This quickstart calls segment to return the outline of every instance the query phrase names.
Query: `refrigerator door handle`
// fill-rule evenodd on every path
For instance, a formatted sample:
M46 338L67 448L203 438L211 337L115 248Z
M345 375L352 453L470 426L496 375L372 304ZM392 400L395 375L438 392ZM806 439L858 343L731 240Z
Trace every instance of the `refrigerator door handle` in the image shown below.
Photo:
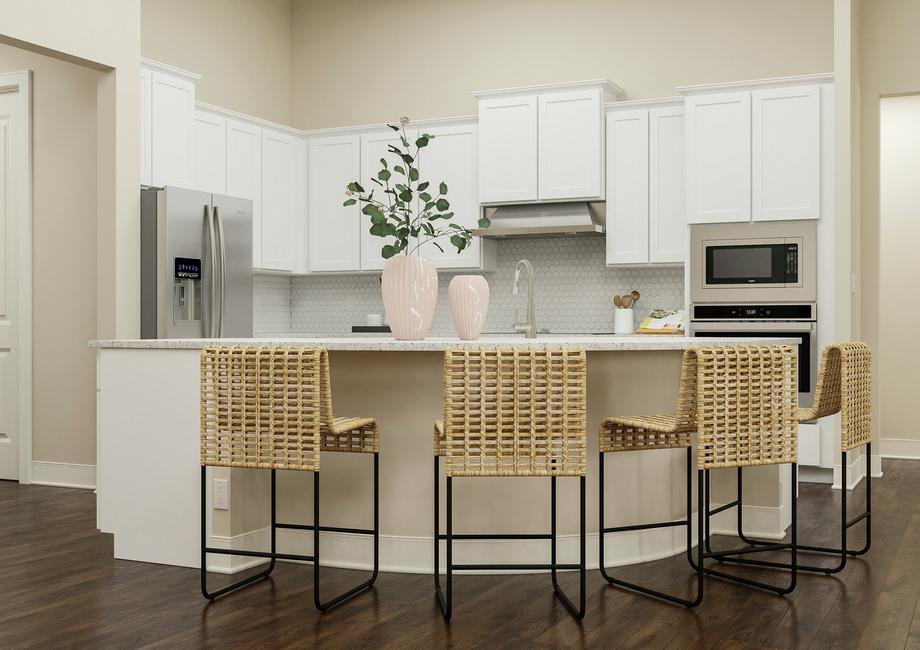
M219 305L217 325L217 337L224 337L224 322L226 298L226 253L225 236L222 220L217 206L213 206L213 212L217 235L219 256L219 265L220 269L218 293L219 301Z
M217 274L218 270L217 249L215 238L215 230L211 212L211 205L204 205L204 211L205 221L208 233L208 245L209 275L208 281L209 291L209 303L207 309L207 320L204 324L205 333L208 338L217 338L217 311L216 307L217 293Z

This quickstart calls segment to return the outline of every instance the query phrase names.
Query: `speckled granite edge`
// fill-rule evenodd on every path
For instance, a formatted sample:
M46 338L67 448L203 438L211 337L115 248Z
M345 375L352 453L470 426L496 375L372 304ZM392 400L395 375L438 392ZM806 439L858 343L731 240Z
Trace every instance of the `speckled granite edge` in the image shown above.
M701 339L679 336L650 335L612 336L557 335L528 340L520 337L484 337L476 341L465 341L455 338L432 337L421 341L402 341L380 337L345 337L290 338L282 337L235 339L155 339L97 340L89 342L89 347L100 349L199 349L212 344L253 346L262 345L320 346L333 351L406 351L435 352L457 347L476 346L530 347L565 346L580 347L589 351L606 351L681 350L695 346L727 346L749 344L779 344L798 345L798 340L791 338L767 338L761 337L741 338L717 337Z

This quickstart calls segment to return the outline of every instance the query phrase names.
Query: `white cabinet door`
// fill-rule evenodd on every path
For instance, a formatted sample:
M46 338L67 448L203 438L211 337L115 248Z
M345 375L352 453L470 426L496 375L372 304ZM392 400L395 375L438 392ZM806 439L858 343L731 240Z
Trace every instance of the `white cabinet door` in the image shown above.
M337 271L355 271L360 269L360 215L358 204L344 207L346 185L358 179L360 172L360 144L358 136L334 136L311 139L308 145L308 262L310 272Z
M140 67L140 124L141 128L140 141L140 150L141 160L140 171L141 177L140 184L145 185L152 185L151 162L151 132L152 128L151 113L152 72L148 69Z
M535 95L516 97L479 100L479 197L481 203L495 203L536 200L538 196L537 137L537 99Z
M796 87L760 90L752 92L752 218L758 220L816 219L820 217L821 172L820 165L820 95L818 86Z
M420 164L421 179L430 181L434 196L441 181L448 185L447 198L454 216L451 221L436 221L440 228L451 222L472 229L477 227L480 214L478 195L478 172L477 168L478 130L476 124L466 124L427 128L423 130L435 137L423 151ZM459 253L446 236L438 240L443 252L429 242L422 247L422 254L431 258L438 268L448 269L471 268L482 268L482 240L475 236L468 247Z
M606 264L640 264L649 262L649 119L647 110L613 111L607 115L607 203Z
M194 178L193 183L194 188L210 193L227 194L227 122L226 118L196 109L193 127Z
M361 161L360 183L368 192L375 190L375 197L388 204L388 198L383 189L370 179L376 179L381 167L380 159L385 158L392 176L389 182L391 188L397 183L404 183L406 178L393 169L402 162L387 150L389 145L400 147L400 134L389 128L377 133L362 135L360 143ZM381 238L370 234L370 218L362 214L359 217L361 236L361 270L382 270L386 261L381 254L381 250L384 245L393 242L392 238ZM416 131L408 130L406 134L407 139L414 150ZM359 208L363 208L363 204L359 204Z
M261 268L292 272L297 270L302 221L299 196L300 192L301 140L286 133L266 129L262 129L262 186L261 241L262 247Z
M260 128L244 122L227 119L227 195L249 199L253 201L253 268L261 268L262 235L262 145Z
M172 185L186 187L191 187L193 180L193 172L192 161L193 157L192 132L195 109L195 87L193 82L156 71L152 71L151 110L151 179L154 186Z
M604 195L604 139L602 115L601 91L597 89L579 91L547 93L538 97L539 145L538 149L539 171L539 200L578 199L601 199Z
M686 153L687 219L689 223L749 222L751 213L751 97L749 92L691 96L685 99L686 123Z
M683 263L685 256L685 240L687 228L685 219L686 201L684 170L684 112L682 106L654 108L649 110L649 263Z

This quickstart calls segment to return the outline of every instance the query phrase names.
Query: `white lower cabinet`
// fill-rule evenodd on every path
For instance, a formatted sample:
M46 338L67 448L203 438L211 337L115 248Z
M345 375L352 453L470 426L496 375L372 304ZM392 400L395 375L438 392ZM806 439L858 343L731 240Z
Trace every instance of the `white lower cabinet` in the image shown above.
M283 132L262 128L262 154L261 269L293 272L298 270L301 244L302 211L301 206L302 185L301 160L302 140L298 137Z
M310 272L359 271L361 264L361 228L359 205L344 207L346 185L360 177L360 137L355 135L310 138L308 143L307 188L308 204L307 218L308 266Z
M684 145L683 110L679 100L664 100L658 103L642 102L618 104L607 113L607 238L606 261L608 265L683 264L686 230L685 220Z
M227 119L227 195L249 199L253 201L253 268L262 268L262 140L261 128L239 120Z

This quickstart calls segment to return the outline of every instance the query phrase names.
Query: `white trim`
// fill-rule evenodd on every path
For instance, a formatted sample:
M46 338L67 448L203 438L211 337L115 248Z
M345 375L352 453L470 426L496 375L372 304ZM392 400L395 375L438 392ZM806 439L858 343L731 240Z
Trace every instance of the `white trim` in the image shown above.
M32 483L38 485L87 489L96 489L96 465L52 462L48 461L32 461Z
M303 137L304 131L293 127L246 114L200 101L196 100L195 105L196 109L223 117L246 122L253 125L282 132L299 137Z
M16 159L14 165L25 173L18 174L19 186L17 193L20 209L18 217L19 241L19 263L18 274L19 290L18 337L19 341L18 360L19 387L17 444L19 452L18 481L23 484L30 484L32 476L32 161L31 70L0 74L0 88L11 90L15 88L19 98L18 114L22 118L19 122L19 132L14 141L21 149L13 154Z
M847 489L852 490L865 478L866 474L865 454L860 449L860 455L850 461L847 467ZM834 465L833 470L833 480L832 489L841 489L841 466L839 463Z
M301 134L306 137L337 135L349 135L367 133L388 129L387 122L339 127L332 127L302 130ZM414 119L410 121L411 127L440 126L445 126L465 124L478 124L478 117L474 115L440 118Z
M882 460L882 456L874 453L871 457L871 474L872 478L883 478Z
M812 483L832 485L834 481L834 475L833 468L827 468L816 466L799 465L798 470L798 479L800 483Z
M184 78L193 83L198 81L201 77L201 75L187 70L151 59L140 57L139 61L142 66L150 69L166 73L175 76Z
M743 505L743 531L746 536L760 539L779 540L784 539L786 529L790 524L786 510L785 505L774 507ZM710 529L711 534L724 535L737 535L737 515L735 507L714 515L711 520ZM711 511L724 504L711 503Z
M650 99L642 99L623 101L609 102L605 103L605 111L609 111L621 109L654 108L677 106L682 106L684 103L684 97L680 96Z
M920 460L920 439L909 439L883 438L880 441L881 451L880 458Z
M523 94L537 94L562 90L586 89L599 87L616 97L623 95L623 89L608 79L601 78L597 79L543 84L528 86L474 91L470 93L477 98Z
M798 85L809 85L825 83L832 83L834 79L834 73L825 73L768 78L756 80L732 81L709 84L680 86L675 89L682 95L715 92L722 92L734 90L743 90L757 88L780 87L786 87Z

